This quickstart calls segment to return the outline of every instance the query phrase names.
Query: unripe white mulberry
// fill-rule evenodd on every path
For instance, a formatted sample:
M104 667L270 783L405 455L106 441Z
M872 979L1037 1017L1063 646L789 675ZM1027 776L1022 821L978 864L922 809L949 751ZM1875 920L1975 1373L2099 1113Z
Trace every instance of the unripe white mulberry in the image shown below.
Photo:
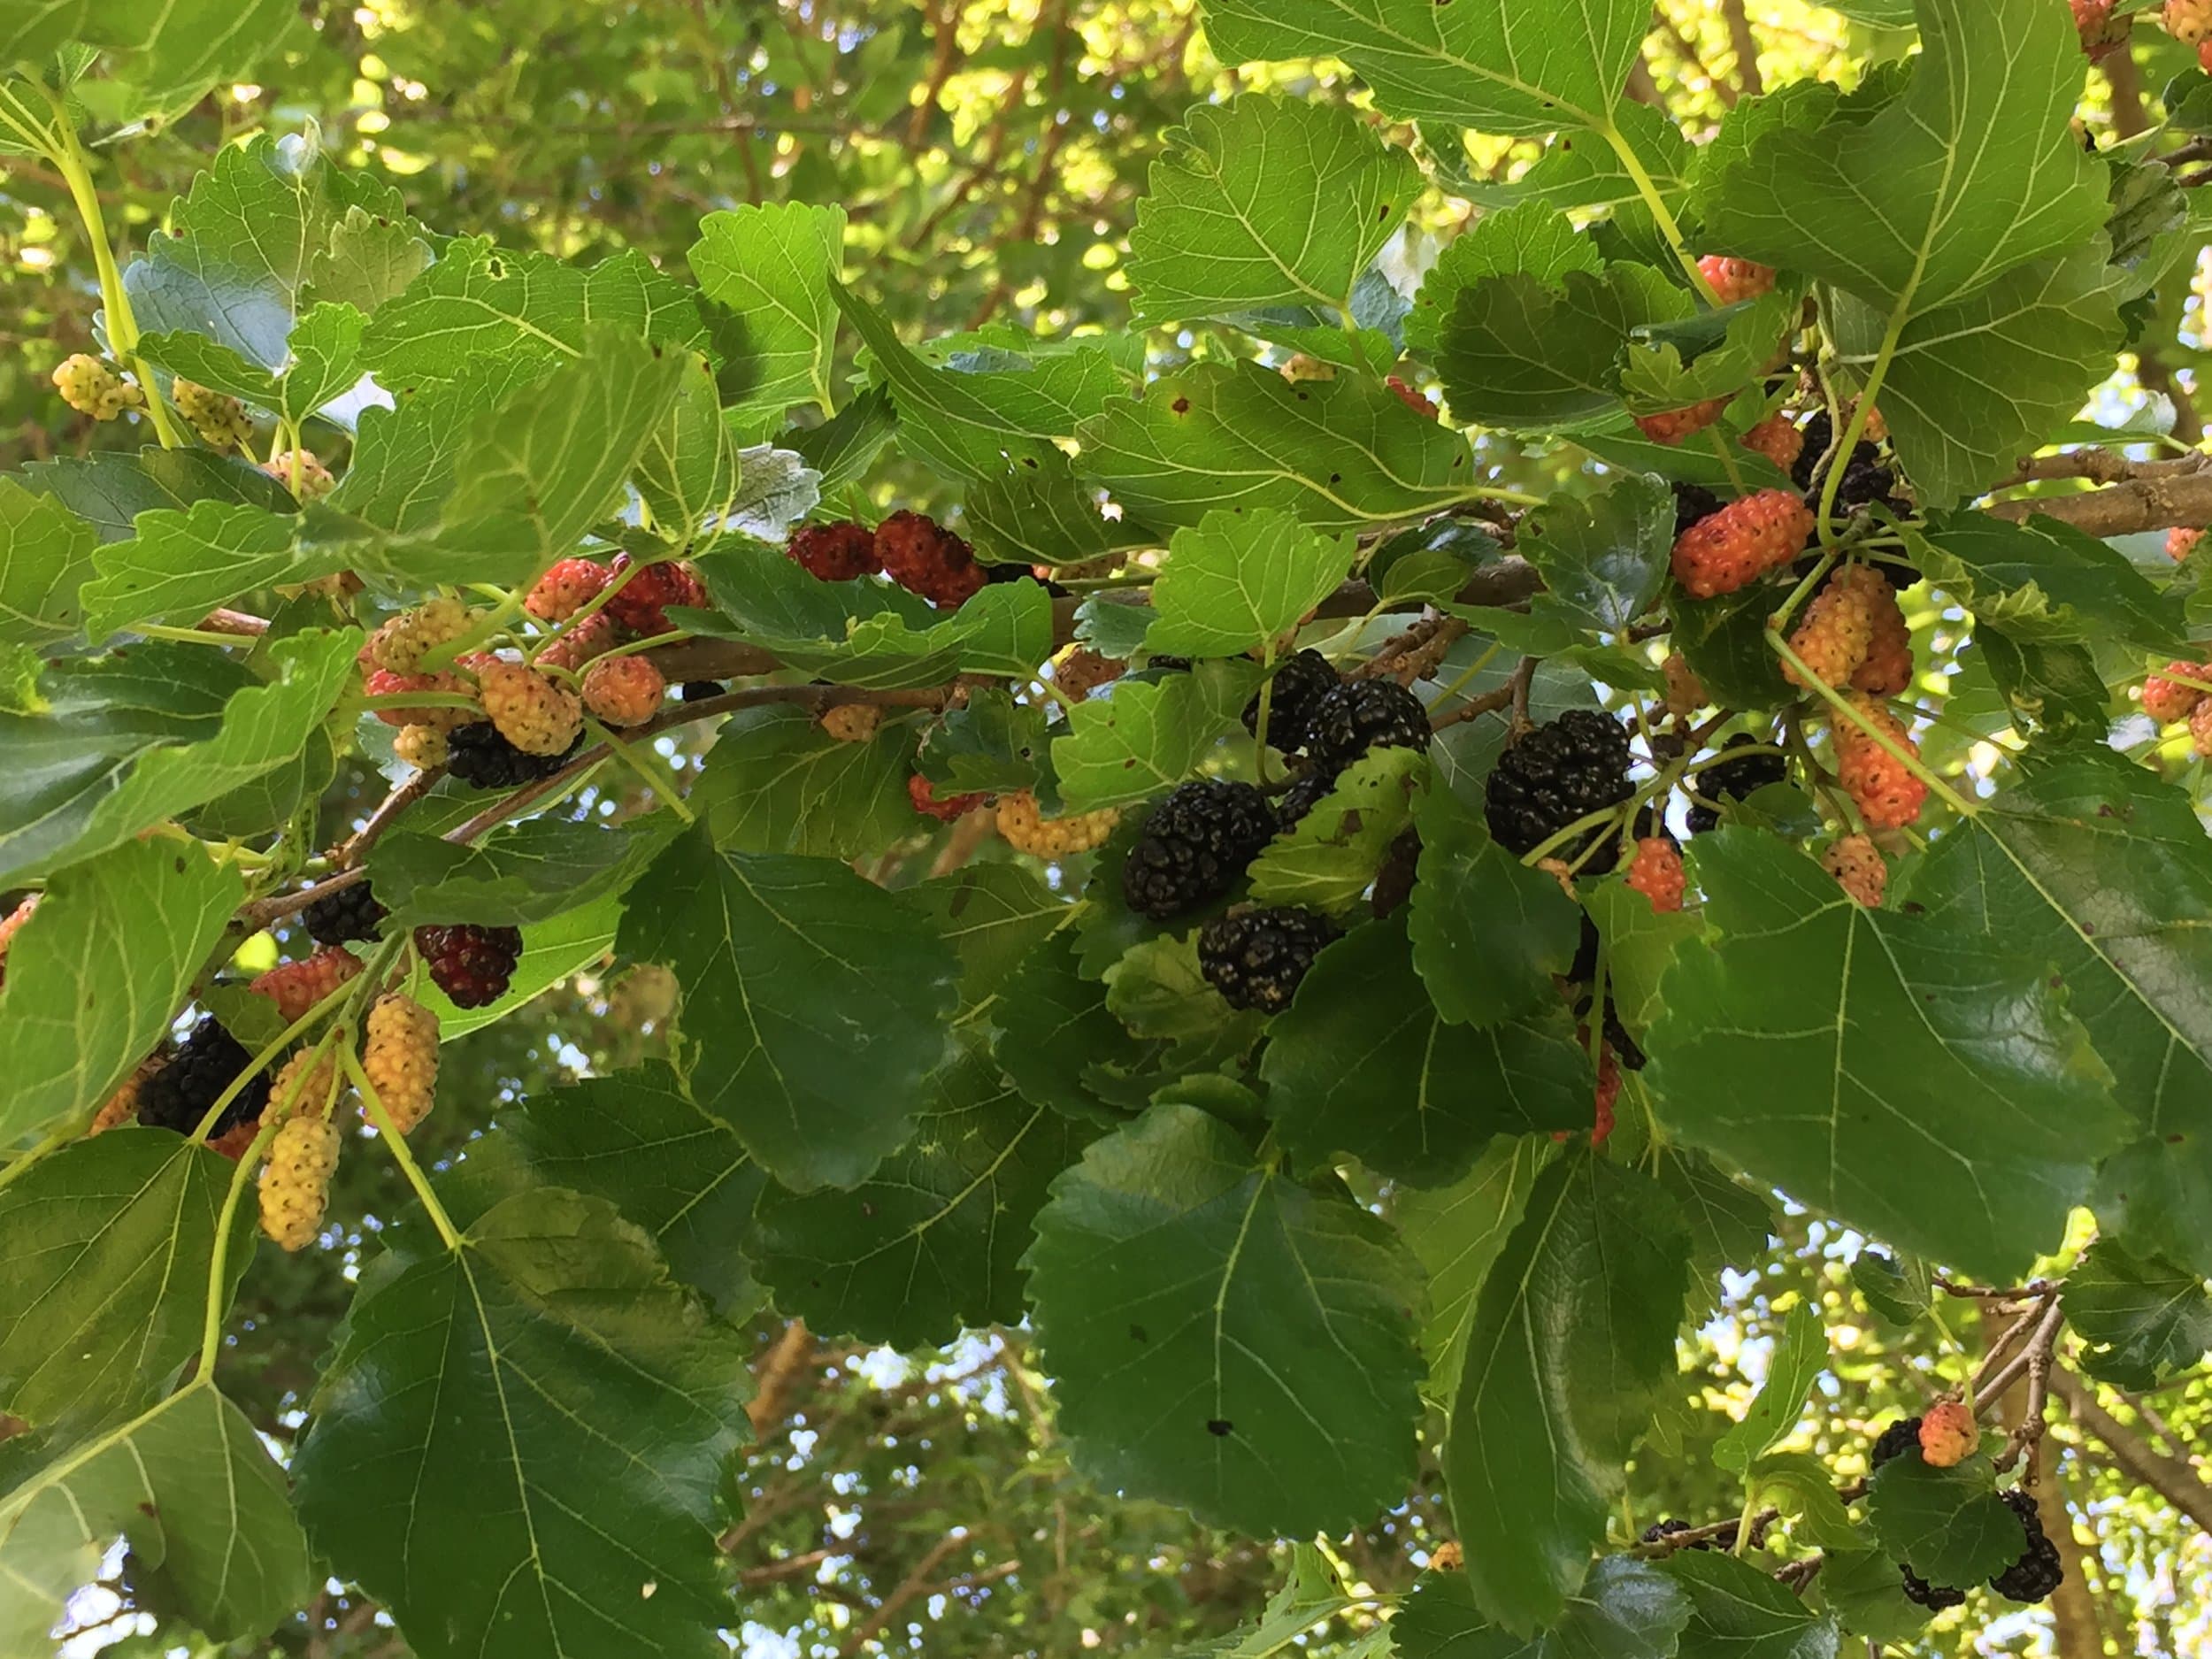
M431 725L414 724L402 726L393 741L395 757L420 771L429 771L446 764L449 751L447 733Z
M525 754L555 756L566 752L580 731L582 710L577 696L537 672L518 664L494 661L480 668L480 701L488 717L503 737Z
M1043 858L1058 858L1094 850L1110 837L1119 820L1118 810L1109 808L1081 815L1044 819L1033 794L1025 790L1001 795L996 809L996 826L1001 837L1016 850Z
M302 1250L317 1237L327 1203L330 1185L340 1155L343 1138L335 1125L325 1118L294 1116L278 1130L258 1178L259 1207L263 1233L288 1252Z
M380 997L367 1018L362 1061L363 1071L397 1131L404 1134L426 1116L434 1102L439 1065L439 1032L437 1018L432 1011L403 995L394 993Z

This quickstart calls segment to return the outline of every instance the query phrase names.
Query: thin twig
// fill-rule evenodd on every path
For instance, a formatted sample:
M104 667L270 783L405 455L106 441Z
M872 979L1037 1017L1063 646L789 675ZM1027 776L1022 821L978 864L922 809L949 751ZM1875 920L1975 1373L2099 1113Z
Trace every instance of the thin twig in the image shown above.
M2029 1367L2039 1350L2045 1353L2047 1371L2047 1351L2056 1339L2062 1324L2062 1304L2060 1297L2055 1293L2047 1301L2040 1318L2036 1323L2023 1351L2016 1355L1992 1375L1976 1379L1975 1397L1983 1409L2003 1394ZM2024 1319L2016 1323L2016 1329L2027 1323ZM1992 1357L2000 1350L1993 1349Z

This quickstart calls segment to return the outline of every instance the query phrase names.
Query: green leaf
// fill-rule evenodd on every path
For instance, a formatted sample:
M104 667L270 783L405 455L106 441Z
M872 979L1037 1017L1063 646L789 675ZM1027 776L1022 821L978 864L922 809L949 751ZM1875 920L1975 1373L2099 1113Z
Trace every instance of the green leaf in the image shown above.
M357 1294L314 1402L311 1426L292 1463L300 1511L319 1555L389 1609L411 1645L426 1659L495 1659L610 1649L702 1656L724 1651L714 1630L732 1615L717 1550L724 1463L747 1438L748 1342L672 1284L646 1235L600 1199L545 1188L507 1198L474 1222L460 1245L377 1275Z
M1147 1101L1159 1079L1156 1070L1162 1045L1139 1039L1109 1006L1099 981L1083 977L1079 939L1064 930L1042 941L1006 978L991 1009L995 1058L1025 1099L1081 1121L1117 1125Z
M1480 1291L1441 1459L1476 1601L1490 1617L1521 1632L1555 1623L1565 1610L1624 1479L1623 1464L1649 1421L1661 1385L1674 1376L1674 1333L1684 1304L1688 1248L1667 1197L1647 1178L1577 1148L1539 1174L1521 1218Z
M734 501L739 488L738 463L709 362L695 353L685 358L675 397L663 423L647 440L637 458L634 482L657 531L672 541L690 541L716 522ZM791 517L801 517L816 503L810 495Z
M1077 477L1068 458L1056 452L1041 458L1025 458L1001 473L970 486L963 505L964 531L985 557L999 562L1055 565L1080 563L1126 549L1161 545L1162 537L1131 514L1110 519L1101 514L1102 492Z
M1041 1354L1078 1466L1102 1486L1176 1502L1207 1523L1263 1536L1303 1536L1357 1525L1401 1496L1413 1475L1420 1358L1413 1340L1421 1299L1418 1268L1394 1235L1331 1179L1309 1188L1260 1167L1228 1126L1192 1107L1164 1104L1087 1148L1081 1162L1055 1182L1025 1263Z
M1667 573L1674 535L1675 504L1671 491L1661 478L1644 476L1622 479L1602 494L1578 501L1557 498L1523 524L1517 550L1544 577L1545 598L1584 629L1621 633L1652 607Z
M1690 1623L1683 1628L1679 1653L1694 1659L1836 1659L1839 1634L1834 1617L1816 1615L1788 1587L1749 1563L1730 1555L1707 1550L1678 1550L1656 1564L1689 1597Z
M2082 247L2101 228L2106 212L2104 179L2067 125L2081 89L2080 46L2070 19L2039 0L1915 0L1923 47L1903 97L1860 125L1835 123L1816 132L1786 126L1762 134L1701 197L1711 246L1832 282L1891 316L1916 317L1985 288L2008 271Z
M812 427L787 429L779 442L802 457L807 465L820 474L819 488L826 494L862 479L896 427L896 413L887 391L874 387L860 393L828 420Z
M1093 415L1126 388L1123 373L1108 349L1089 347L1029 358L1000 352L983 360L996 366L933 366L903 345L882 314L841 286L832 284L836 302L867 347L876 377L888 388L898 411L902 447L956 476L981 481L1001 476L1010 462L1047 460L1058 453L1048 440L1071 435L1086 417Z
M1580 232L1564 212L1534 201L1483 215L1463 233L1447 244L1423 280L1405 324L1408 344L1426 350L1435 349L1442 324L1459 294L1486 278L1520 275L1554 291L1560 291L1571 271L1601 277L1605 262L1594 239Z
M1870 1249L1862 1251L1851 1264L1851 1280L1875 1312L1894 1324L1909 1325L1925 1316L1932 1303L1930 1273L1924 1263L1909 1256L1901 1265L1886 1255Z
M351 464L325 506L401 537L426 536L437 528L465 450L482 445L481 433L495 418L500 402L548 375L551 360L535 356L475 359L457 379L426 384L401 399L395 409L370 408L363 413ZM292 511L288 503L276 511Z
M49 676L52 713L41 717L0 717L0 756L34 781L0 812L0 882L12 882L107 851L168 818L245 784L296 757L323 720L353 672L358 630L302 632L269 648L279 677L265 685L245 678L234 666L211 667L196 648L142 644L122 657L78 665L80 672ZM189 682L211 674L238 687L219 703Z
M2212 1348L2212 1300L2201 1276L2154 1256L2142 1257L2129 1252L2118 1240L2100 1239L2066 1279L2066 1317L2072 1328L2090 1347L2083 1360L2084 1368L2099 1379L2129 1390L2151 1390L2177 1372L2194 1367Z
M626 250L585 271L542 253L494 248L487 238L446 242L434 264L373 315L362 342L361 362L388 387L455 379L488 357L525 361L583 357L595 331L641 337L675 357L707 344L695 293L660 272L640 252Z
M581 351L543 380L508 396L455 449L456 488L444 505L437 559L428 572L437 580L526 581L554 558L568 552L581 534L608 513L648 442L664 421L677 395L687 359L681 353L649 344L633 334L595 327L583 334Z
M708 553L696 565L721 615L686 611L682 619L697 634L741 639L775 654L786 665L834 682L879 689L939 685L959 671L1026 676L1053 651L1051 607L1042 587L1029 581L992 584L953 612L940 611L918 597L879 582L821 582L778 551L756 547Z
M1138 321L1146 323L1223 317L1272 306L1310 304L1348 314L1354 283L1402 219L1422 181L1412 156L1385 143L1345 105L1251 93L1220 106L1197 104L1166 138L1166 151L1151 165L1148 193L1139 204L1126 274L1139 295Z
M303 582L350 568L359 561L359 548L342 540L317 541L305 538L303 521L240 504L204 499L185 511L157 508L140 516L134 538L104 545L92 556L100 579L85 584L81 595L90 637L100 640L142 621L179 618L188 626L211 610L278 583Z
M795 403L815 403L826 415L833 408L830 376L836 336L837 308L832 288L841 256L846 219L842 206L784 202L712 212L701 220L699 238L687 251L687 261L704 296L737 314L749 361L738 408L780 411Z
M1360 928L1321 954L1287 1011L1276 1018L1261 1071L1271 1086L1270 1110L1286 1145L1309 1161L1348 1153L1379 1173L1417 1185L1440 1185L1459 1179L1495 1135L1584 1128L1591 1121L1594 1079L1566 1007L1479 1029L1445 1021L1430 1002L1415 972L1402 926L1382 922Z
M1810 1302L1801 1301L1788 1314L1770 1356L1764 1383L1745 1414L1716 1444L1712 1454L1715 1463L1740 1475L1791 1434L1803 1410L1808 1394L1825 1368L1830 1350L1825 1328L1818 1311Z
M851 1191L795 1194L772 1187L762 1199L750 1254L782 1311L805 1318L811 1329L907 1349L952 1340L963 1328L1018 1323L1023 1314L1018 1262L1050 1183L1075 1157L1093 1133L1041 1105L1028 1105L1002 1077L986 1052L969 1051L934 1079L911 1141L881 1166L875 1177Z
M311 327L304 323L320 297L309 288L341 225L355 213L411 227L401 195L381 179L334 166L311 137L273 138L265 134L217 151L213 164L172 211L169 227L149 238L147 255L127 268L123 280L151 360L268 409L307 412L351 387L357 374L361 319L344 303L331 303ZM299 384L280 395L276 387L297 360Z
M500 827L467 847L419 831L398 828L377 841L366 864L378 899L391 913L392 926L403 927L455 923L520 926L537 924L626 889L681 828L671 814L656 814L626 826L541 818Z
M1172 673L1150 682L1125 679L1114 684L1110 695L1087 700L1070 711L1068 733L1055 740L1050 755L1064 801L1071 811L1135 803L1188 777L1221 737L1232 730L1259 676L1256 665L1240 661L1203 664L1192 673Z
M1131 511L1162 526L1195 525L1216 509L1285 508L1317 531L1340 531L1436 512L1479 492L1466 440L1440 423L1416 414L1381 382L1363 375L1293 383L1271 370L1248 363L1197 365L1146 386L1141 397L1116 398L1078 429L1086 470Z
M1486 1621L1479 1606L1480 1585L1470 1575L1432 1573L1423 1577L1391 1625L1398 1659L1672 1659L1692 1616L1692 1601L1657 1566L1624 1555L1609 1555L1589 1563L1585 1574L1581 1557L1574 1563L1576 1590L1564 1600L1563 1614L1552 1628L1530 1636L1517 1636Z
M1970 1586L2002 1571L2023 1553L2021 1521L1993 1494L1993 1473L1987 1456L1978 1451L1954 1466L1938 1469L1917 1457L1896 1457L1874 1473L1868 1490L1868 1512L1875 1532L1884 1547L1931 1585Z
M2140 1138L2105 1166L2096 1204L2108 1226L2125 1231L2133 1246L2204 1272L2212 1271L2212 848L2186 799L2150 773L2097 744L2054 755L1992 799L1975 818L1939 840L1914 871L1909 896L1933 925L2004 956L2053 964L2071 991L2070 1002L2114 1077L2114 1098L2136 1122Z
M92 526L52 498L33 494L14 478L0 478L0 645L38 647L62 641L78 633L82 624L78 591L94 572L92 553L95 538Z
M1639 257L1671 258L1644 192L1646 181L1678 220L1684 218L1688 179L1706 152L1692 146L1668 111L1632 101L1618 104L1613 112L1617 141L1595 142L1583 131L1563 133L1548 142L1542 156L1520 176L1501 183L1483 173L1451 182L1450 192L1491 207L1485 221L1509 204L1522 204L1563 210L1609 210L1605 228ZM1463 154L1456 139L1446 142Z
M1995 483L2077 411L2108 373L2124 334L2116 304L2122 288L2100 242L2085 250L2017 268L1967 298L1916 312L1901 334L1879 397L1894 447L1924 506L1947 505ZM1847 362L1864 366L1878 350L1886 323L1884 313L1839 299L1832 309L1835 336Z
M1293 1544L1291 1576L1271 1598L1256 1624L1242 1633L1180 1652L1176 1659L1271 1659L1297 1649L1304 1637L1325 1618L1365 1604L1363 1599L1348 1596L1335 1568L1319 1548L1310 1543Z
M1692 850L1711 949L1682 954L1666 980L1664 1013L1647 1035L1650 1084L1666 1120L1681 1134L1847 1224L1992 1277L2019 1270L2060 1239L2068 1210L2085 1197L2096 1159L2126 1133L2106 1071L2042 963L1999 951L1923 916L1863 910L1848 901L1813 858L1754 830L1724 830L1700 838Z
M1707 601L1694 601L1678 592L1669 598L1669 613L1674 625L1670 641L1721 705L1757 710L1777 709L1797 695L1782 673L1778 657L1766 642L1763 631L1775 609L1775 595L1766 586L1755 584L1735 593Z
M156 508L183 509L209 499L257 507L273 513L289 514L296 508L284 487L243 459L194 447L171 450L150 447L136 451L111 450L81 457L65 457L25 468L22 481L92 524L101 541L120 541L134 535L136 515Z
M1905 1598L1898 1563L1881 1548L1853 1548L1841 1543L1826 1550L1821 1578L1824 1599L1839 1612L1849 1632L1884 1642L1910 1643L1923 1634L1932 1616L1928 1610Z
M311 262L305 296L314 301L349 305L365 316L403 290L429 266L434 256L431 245L413 221L375 213L357 204L347 206L330 227L326 247L317 251Z
M1934 514L1911 535L1915 552L1924 559L1929 578L1973 611L1978 621L2001 625L2010 637L2024 641L2125 643L2153 653L2177 649L2189 630L2180 596L2155 587L2121 553L2108 544L2054 519L2039 517L2017 525L1975 511Z
M1701 1152L1671 1147L1656 1171L1659 1183L1675 1201L1678 1213L1692 1240L1693 1291L1701 1310L1717 1308L1722 1301L1719 1278L1724 1267L1754 1271L1763 1258L1776 1228L1776 1207L1770 1196L1745 1185Z
M15 1266L0 1294L0 1409L36 1430L67 1417L86 1426L143 1409L171 1386L180 1368L198 1352L210 1270L224 1201L234 1167L227 1159L174 1133L131 1126L70 1146L35 1166L0 1194L0 1248ZM243 1211L234 1216L221 1295L227 1302L252 1254L252 1225Z
M957 969L952 952L894 896L833 860L718 851L703 827L671 844L633 890L619 938L624 955L671 966L684 985L682 1064L695 1100L726 1124L774 1178L795 1189L856 1185L907 1138L913 1091L942 1058Z
M1249 867L1250 891L1256 899L1271 903L1337 910L1355 903L1370 887L1394 842L1411 822L1430 790L1430 770L1425 752L1390 746L1371 749L1343 770L1331 789L1293 829L1277 836Z
M1577 908L1553 877L1524 865L1494 842L1479 818L1449 790L1432 789L1419 803L1415 819L1422 841L1409 921L1414 963L1436 1011L1447 1020L1477 1026L1517 1017L1557 1000L1552 976L1566 972L1576 955L1579 920Z
M1781 1513L1791 1520L1793 1538L1827 1550L1849 1549L1863 1532L1839 1497L1831 1470L1816 1455L1808 1452L1773 1453L1755 1462L1746 1479L1747 1490L1773 1502Z
M1631 339L1620 370L1623 397L1632 413L1655 414L1720 397L1731 397L1760 379L1766 366L1795 333L1804 295L1793 285L1713 312L1693 311L1677 289L1660 289L1644 307L1650 319Z
M910 738L897 727L884 727L865 742L848 743L833 737L803 708L774 705L735 712L723 726L689 799L721 849L738 853L777 852L849 858L879 848L912 829L915 818L904 781L910 769Z
M537 1094L520 1115L504 1121L534 1171L548 1183L606 1200L651 1236L675 1277L705 1294L724 1319L742 1319L765 1299L741 1251L765 1178L732 1133L691 1102L668 1067L655 1064Z
M1379 108L1403 119L1434 120L1502 135L1543 134L1573 124L1602 128L1617 104L1648 24L1648 11L1633 0L1587 0L1572 13L1545 14L1532 25L1515 0L1463 0L1440 14L1429 0L1370 0L1354 6L1339 0L1210 0L1205 9L1209 40L1223 60L1337 58L1348 63L1371 88Z
M1431 1364L1426 1391L1432 1400L1448 1402L1458 1391L1467 1336L1474 1319L1478 1298L1491 1269L1523 1216L1536 1178L1560 1152L1559 1145L1544 1135L1494 1138L1465 1177L1448 1188L1409 1188L1399 1195L1394 1215L1401 1233L1430 1276L1430 1306L1421 1340Z
M914 766L941 793L995 792L1025 789L1049 791L1048 710L1033 703L1018 703L1010 691L980 687L970 693L964 706L950 710L926 732ZM908 805L902 787L902 805Z
M119 1534L128 1539L135 1570L216 1643L266 1636L311 1594L308 1550L287 1496L284 1477L244 1415L203 1377L119 1426L53 1453L0 1501L0 1645L19 1654L46 1651L68 1596L99 1577L102 1559Z
M902 897L909 906L929 917L940 935L958 955L962 967L958 1000L963 1013L986 1004L1032 950L1071 920L1076 908L1022 865L1011 864L975 864L902 891Z
M0 994L0 1018L9 1033L9 1065L0 1088L0 1136L12 1142L59 1119L88 1116L119 1087L165 1033L244 893L235 870L216 865L196 849L168 842L131 841L54 876L34 916L12 941Z
M1434 358L1455 417L1517 431L1569 428L1611 419L1620 409L1619 361L1634 326L1651 319L1646 297L1663 285L1656 273L1641 266L1620 265L1598 275L1570 269L1554 287L1521 273L1481 277L1460 290L1438 322Z
M1227 657L1268 647L1338 588L1350 571L1356 549L1351 536L1325 537L1304 527L1286 511L1267 509L1247 513L1217 510L1172 535L1167 565L1152 589L1156 615L1144 641L1148 652L1196 657Z

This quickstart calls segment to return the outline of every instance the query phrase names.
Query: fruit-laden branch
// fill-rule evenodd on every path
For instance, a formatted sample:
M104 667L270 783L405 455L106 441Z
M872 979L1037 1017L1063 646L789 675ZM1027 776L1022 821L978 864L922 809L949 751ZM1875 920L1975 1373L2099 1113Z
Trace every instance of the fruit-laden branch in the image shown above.
M2078 1425L2102 1444L2114 1463L2128 1475L2154 1491L2202 1528L2212 1532L2212 1490L2188 1463L2158 1452L2108 1413L2094 1397L2093 1390L2078 1377L2061 1368L2054 1368L2049 1376L2050 1389L2063 1402Z
M2078 494L2000 502L1989 507L1993 516L2017 522L2036 515L2051 518L2101 539L2123 534L2177 527L2212 526L2212 472L2193 462L2188 471L2177 474L2136 476L2108 487Z
M718 680L770 673L782 666L772 654L735 641L700 639L659 648L648 654L672 684L689 680ZM1525 601L1541 587L1541 580L1534 568L1517 557L1509 557L1475 572L1456 596L1459 603L1503 607ZM1323 619L1364 616L1376 608L1376 595L1368 583L1350 582L1320 604L1315 615ZM1071 596L1054 600L1054 649L1075 641L1076 611L1083 600ZM1419 601L1410 600L1394 609L1417 609Z

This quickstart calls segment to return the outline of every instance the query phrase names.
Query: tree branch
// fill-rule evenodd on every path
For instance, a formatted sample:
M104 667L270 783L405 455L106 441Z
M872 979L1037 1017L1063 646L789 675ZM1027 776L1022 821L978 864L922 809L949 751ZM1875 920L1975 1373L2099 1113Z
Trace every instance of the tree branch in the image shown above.
M839 1649L840 1659L850 1659L895 1616L898 1610L919 1595L941 1562L967 1540L964 1529L949 1532L931 1548L870 1617L856 1625Z
M2190 1464L2159 1454L2103 1409L2085 1382L2062 1368L2050 1372L2050 1388L2063 1402L2078 1425L2100 1442L2122 1471L2161 1495L2200 1528L2212 1532L2212 1490Z
M2172 528L2212 526L2212 471L2196 470L2182 476L2139 478L2105 488L2076 494L1999 502L1988 508L1991 516L2019 523L2032 516L2045 516L2101 539L2129 534Z

